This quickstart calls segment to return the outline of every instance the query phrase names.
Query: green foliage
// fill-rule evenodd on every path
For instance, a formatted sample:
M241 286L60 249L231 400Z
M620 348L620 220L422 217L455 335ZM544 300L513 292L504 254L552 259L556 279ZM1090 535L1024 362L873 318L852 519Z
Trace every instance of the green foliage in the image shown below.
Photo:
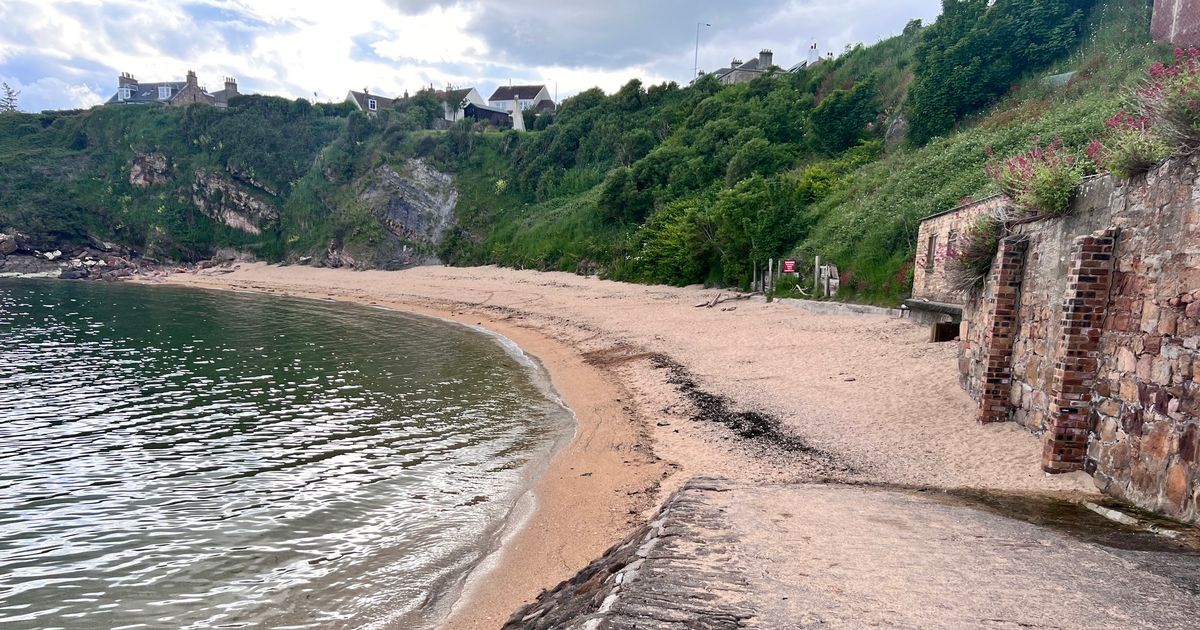
M812 141L814 148L827 155L839 153L857 144L865 133L867 124L874 120L878 111L875 82L874 78L869 78L849 90L836 90L826 97L811 113Z
M961 236L956 250L952 252L946 264L947 276L951 290L973 294L982 289L993 265L1003 230L1003 222L998 218L989 214L977 217Z
M1015 81L1027 73L1042 68L1071 49L1079 39L1086 12L1096 0L943 0L942 14L935 24L924 30L916 54L916 65L909 106L910 118L910 137L914 142L923 143L951 129L958 120L979 110L1010 89Z
M1062 139L1057 139L1044 148L1036 137L1031 148L1006 159L990 161L984 170L1000 189L1014 201L1023 213L1031 216L1046 215L1058 215L1065 212L1084 175L1083 164L1072 155L1062 150Z

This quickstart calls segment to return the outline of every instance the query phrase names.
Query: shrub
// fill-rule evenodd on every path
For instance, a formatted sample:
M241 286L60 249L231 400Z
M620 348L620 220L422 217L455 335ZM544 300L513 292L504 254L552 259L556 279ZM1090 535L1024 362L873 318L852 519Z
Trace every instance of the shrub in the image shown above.
M1150 81L1137 90L1136 95L1142 112L1148 117L1156 132L1170 145L1185 153L1190 153L1200 149L1200 68L1198 64L1200 50L1192 47L1186 51L1177 48L1175 55L1177 61L1173 66L1157 62L1149 69Z
M992 160L985 167L986 174L1028 215L1057 215L1065 213L1072 197L1083 178L1083 169L1073 155L1062 153L1063 142L1060 137L1046 147L1041 147L1039 139L1035 137L1032 149L1002 161Z
M1135 116L1123 109L1106 122L1108 133L1105 141L1095 140L1088 146L1087 154L1099 167L1104 168L1123 178L1128 179L1145 172L1170 155L1170 148L1153 130L1149 116Z
M975 219L960 238L960 246L950 253L946 264L948 284L952 290L975 295L982 289L991 269L1003 230L1003 222L1000 217L992 214L986 214Z

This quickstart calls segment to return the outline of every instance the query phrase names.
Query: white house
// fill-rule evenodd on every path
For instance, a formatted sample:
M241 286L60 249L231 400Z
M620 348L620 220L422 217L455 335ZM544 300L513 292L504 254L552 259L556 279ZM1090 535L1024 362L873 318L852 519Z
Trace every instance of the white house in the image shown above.
M465 117L465 109L467 105L486 106L486 103L479 92L473 87L456 89L448 85L446 90L437 90L436 94L443 107L444 119L449 122L457 122Z
M555 107L554 101L545 85L521 85L519 86L502 86L497 89L488 100L488 106L511 112L518 104L521 110L534 109L540 112L545 111L553 111Z
M370 113L385 109L390 109L397 99L384 97L368 93L366 90L359 92L351 90L348 94L346 100L355 104L360 110Z

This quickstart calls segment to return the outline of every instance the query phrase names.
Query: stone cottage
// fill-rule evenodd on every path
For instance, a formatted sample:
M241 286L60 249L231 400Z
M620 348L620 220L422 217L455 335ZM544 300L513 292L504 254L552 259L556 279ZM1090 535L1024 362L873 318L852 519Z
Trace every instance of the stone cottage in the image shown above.
M744 63L736 58L732 60L730 66L717 70L713 74L723 85L733 85L748 82L759 76L773 66L773 52L768 49L762 49L756 58Z
M205 103L220 107L227 107L229 100L239 94L236 80L231 77L224 78L224 90L211 93L199 85L195 71L188 70L184 82L154 82L148 83L140 82L128 73L121 73L118 78L118 91L104 104L109 105L130 104L160 104L174 106L182 106L194 103Z

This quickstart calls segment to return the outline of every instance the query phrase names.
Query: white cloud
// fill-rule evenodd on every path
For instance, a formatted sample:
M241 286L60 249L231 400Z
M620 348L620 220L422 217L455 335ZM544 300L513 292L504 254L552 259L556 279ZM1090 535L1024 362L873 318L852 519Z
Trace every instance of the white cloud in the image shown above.
M202 82L217 88L222 76L237 76L241 90L299 97L340 100L348 89L368 88L379 94L398 94L430 85L476 85L484 94L509 81L558 82L561 97L597 85L611 92L635 76L647 84L670 80L685 81L690 77L695 19L711 19L715 25L704 33L700 67L713 69L735 56L745 58L763 47L772 47L781 66L803 59L811 40L821 41L823 49L839 51L844 44L899 32L909 17L933 18L940 3L936 0L755 0L747 4L713 0L646 2L618 0L608 4L562 0L358 0L343 1L201 0L185 4L163 0L6 0L0 4L0 74L29 87L37 107L71 107L108 97L119 72L130 72L144 80L181 80L187 69L196 70Z

